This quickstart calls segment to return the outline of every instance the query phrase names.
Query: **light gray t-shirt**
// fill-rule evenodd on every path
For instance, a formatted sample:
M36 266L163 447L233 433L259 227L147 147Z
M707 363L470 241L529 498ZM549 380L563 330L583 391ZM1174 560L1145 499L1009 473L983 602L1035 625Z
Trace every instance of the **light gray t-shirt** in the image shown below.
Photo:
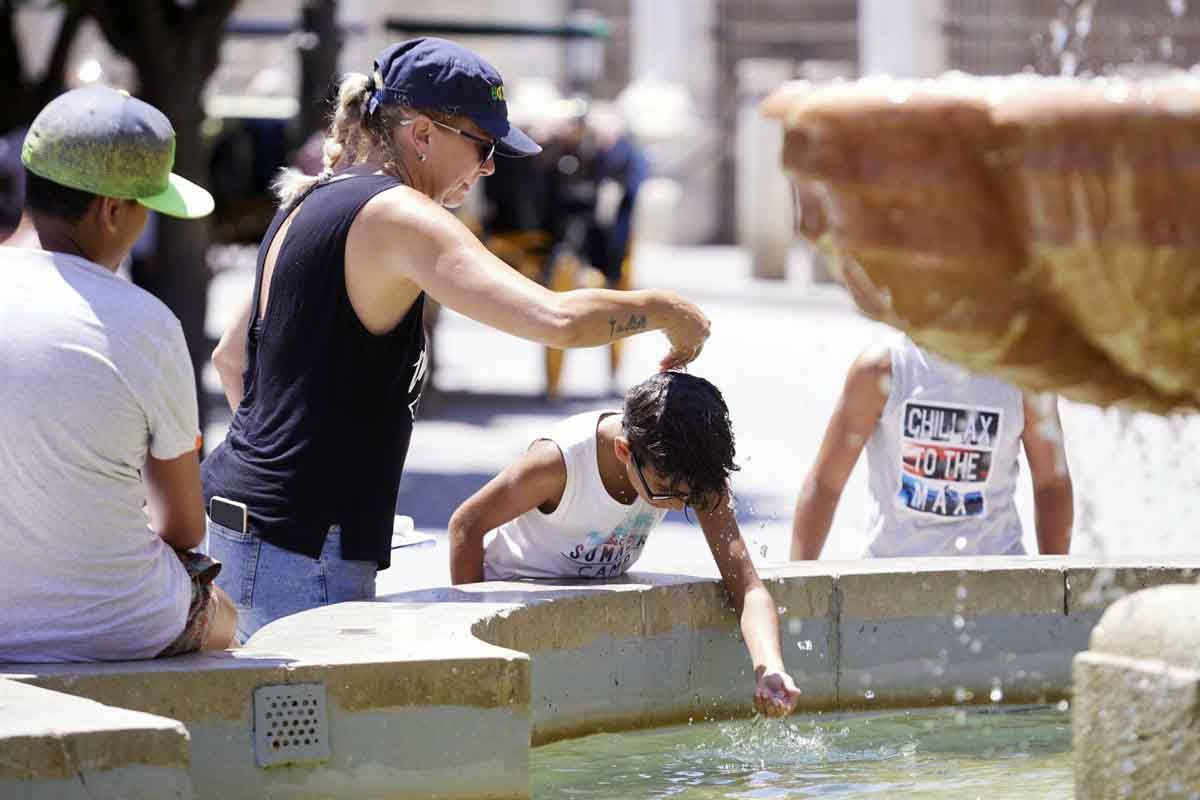
M162 302L98 265L79 257L0 246L0 554L0 661L29 662L135 659L153 657L182 633L190 601L190 579L170 547L148 527L140 472L148 453L159 459L173 459L196 448L198 423L193 374L180 323Z
M554 511L548 514L534 507L485 536L484 574L486 580L511 580L519 578L610 578L624 574L640 557L650 533L666 515L667 509L654 507L639 496L631 505L624 505L613 498L604 486L597 459L597 427L604 416L621 412L592 411L574 415L557 424L545 438L554 443L562 453L566 469L566 481L562 497Z
M927 556L932 555L1023 554L1022 527L1014 502L1024 421L1023 398L1020 389L992 377L974 374L917 346L905 336L898 336L890 345L892 367L889 396L878 423L866 445L869 467L869 483L874 503L867 556Z

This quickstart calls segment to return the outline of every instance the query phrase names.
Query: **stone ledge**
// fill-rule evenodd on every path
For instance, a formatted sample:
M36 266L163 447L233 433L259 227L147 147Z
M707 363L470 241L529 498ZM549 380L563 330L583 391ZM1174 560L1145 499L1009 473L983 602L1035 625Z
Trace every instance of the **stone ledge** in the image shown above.
M1106 653L1082 652L1073 659L1074 706L1072 718L1076 798L1193 797L1200 793L1200 672L1152 659L1129 658Z
M1200 585L1173 584L1146 589L1120 599L1107 609L1091 633L1089 650L1095 653L1105 653L1132 659L1147 659L1161 662L1172 667L1200 671Z
M344 784L348 791L379 787L402 773L413 779L408 797L451 790L443 760L449 751L460 757L452 796L485 796L492 788L517 797L526 778L525 747L558 738L708 716L724 718L751 714L752 669L726 594L712 577L636 573L612 581L516 582L447 587L316 609L266 625L241 651L122 664L8 665L0 673L27 683L183 720L192 734L192 773L202 797L318 796L315 788ZM1197 564L1156 565L1136 560L1107 563L1072 558L986 557L780 564L760 572L780 611L784 660L803 691L801 709L814 710L986 701L999 679L1005 703L1057 699L1069 685L1070 658L1083 648L1108 595L1094 590L1097 579L1115 587L1186 578ZM255 769L250 743L253 691L258 685L325 682L333 729L340 732L333 759L325 766ZM462 731L491 730L479 741ZM390 740L396 735L406 744L398 754Z
M10 681L0 680L0 795L6 797L192 797L189 776L189 738L184 726L174 720L114 707ZM126 794L132 785L146 781L152 784ZM100 787L123 786L118 795Z

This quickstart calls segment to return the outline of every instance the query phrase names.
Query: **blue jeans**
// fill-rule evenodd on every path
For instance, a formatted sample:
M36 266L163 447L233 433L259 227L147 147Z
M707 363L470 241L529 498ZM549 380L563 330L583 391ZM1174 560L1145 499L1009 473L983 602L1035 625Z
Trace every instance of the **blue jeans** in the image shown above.
M210 518L207 522L209 554L224 565L216 582L233 599L238 611L238 640L243 643L257 630L271 621L308 609L339 602L374 599L377 564L373 561L343 560L340 555L341 545L340 526L334 525L329 529L319 559L292 552L264 541L252 533L238 532L215 523Z

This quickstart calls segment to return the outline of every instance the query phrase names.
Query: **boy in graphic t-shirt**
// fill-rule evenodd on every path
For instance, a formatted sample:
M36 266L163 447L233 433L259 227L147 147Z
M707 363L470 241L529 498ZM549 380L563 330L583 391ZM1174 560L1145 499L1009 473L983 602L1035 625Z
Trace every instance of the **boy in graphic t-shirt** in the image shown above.
M451 575L454 584L518 578L608 578L624 574L637 560L651 531L670 509L693 509L738 613L741 629L758 677L754 700L757 711L779 717L792 711L800 693L783 667L775 604L756 573L731 508L728 477L734 466L734 441L726 406L717 388L706 380L680 372L659 373L629 391L623 411L599 411L570 416L457 509L450 521Z
M841 398L829 422L819 453L800 491L793 522L792 559L817 559L830 529L841 492L864 447L867 453L872 506L867 557L1024 554L1022 525L1014 503L1020 452L1023 448L1033 481L1038 549L1043 555L1068 553L1073 513L1073 488L1063 449L1055 398L1027 396L1016 387L992 377L972 373L916 345L908 336L895 336L887 346L868 349L851 366Z

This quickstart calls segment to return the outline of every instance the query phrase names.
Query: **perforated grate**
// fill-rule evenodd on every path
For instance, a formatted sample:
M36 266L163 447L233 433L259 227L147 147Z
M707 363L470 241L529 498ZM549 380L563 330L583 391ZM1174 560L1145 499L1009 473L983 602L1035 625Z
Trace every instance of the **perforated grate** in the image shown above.
M330 756L330 748L326 707L326 686L322 683L263 686L255 690L254 697L255 726L254 731L256 763L261 767L283 764L327 760Z

